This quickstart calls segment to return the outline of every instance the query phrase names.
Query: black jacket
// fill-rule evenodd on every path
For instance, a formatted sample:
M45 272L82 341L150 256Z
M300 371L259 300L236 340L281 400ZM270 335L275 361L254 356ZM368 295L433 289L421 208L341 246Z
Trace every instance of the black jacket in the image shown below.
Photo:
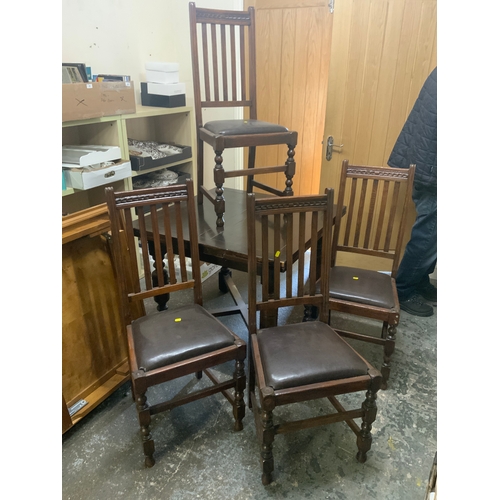
M416 164L414 186L416 190L436 191L437 187L437 68L435 68L427 78L394 146L388 161L389 166L397 168L408 168L410 164Z

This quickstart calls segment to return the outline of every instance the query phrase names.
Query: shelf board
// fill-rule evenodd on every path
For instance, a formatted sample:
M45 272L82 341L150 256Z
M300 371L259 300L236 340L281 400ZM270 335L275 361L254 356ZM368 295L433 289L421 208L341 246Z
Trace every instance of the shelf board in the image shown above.
M154 172L163 169L167 168L169 169L172 167L178 166L187 163L192 162L192 157L188 157L190 158L185 158L176 162L174 162L162 165L148 169L138 171L134 170L132 170L132 175L130 176L134 177Z
M136 105L136 113L131 114L121 115L121 118L126 120L130 119L146 117L159 116L184 113L191 112L192 108L188 106L177 107L173 108L158 107L148 106Z

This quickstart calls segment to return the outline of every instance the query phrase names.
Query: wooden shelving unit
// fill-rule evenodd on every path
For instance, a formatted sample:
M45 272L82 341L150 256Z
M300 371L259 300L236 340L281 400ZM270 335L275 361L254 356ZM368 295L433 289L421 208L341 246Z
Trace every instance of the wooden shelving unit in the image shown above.
M62 433L66 431L88 414L122 384L128 380L129 374L124 326L121 318L118 291L113 268L109 236L110 225L104 195L105 185L86 190L67 189L62 192L62 220L62 389ZM128 138L180 144L190 146L193 154L195 150L192 111L191 107L173 108L160 108L137 106L137 112L133 114L106 117L62 123L62 145L115 145L121 148L123 160L129 161ZM193 155L186 159L160 167L133 173L130 177L110 184L119 190L133 189L132 178L163 168L179 167L194 177ZM84 405L70 417L69 408L79 403Z

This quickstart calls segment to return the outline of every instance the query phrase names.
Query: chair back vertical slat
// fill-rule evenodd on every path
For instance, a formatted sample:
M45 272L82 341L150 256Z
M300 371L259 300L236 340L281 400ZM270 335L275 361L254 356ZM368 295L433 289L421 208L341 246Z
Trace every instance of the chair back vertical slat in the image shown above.
M203 101L211 101L210 76L210 64L208 52L208 45L207 26L206 22L201 24L202 38L202 43L203 65L204 82L205 90L205 95Z
M392 229L393 231L398 205L400 185L399 183L394 183L393 196L389 215L386 235L384 245L384 251L389 253L392 236Z
M235 25L231 24L230 27L230 38L231 60L231 70L232 76L231 80L232 86L232 93L231 98L234 102L238 100L237 89L237 73L236 50L236 42Z
M135 240L132 229L132 217L131 210L129 209L123 212L124 230L126 239L126 243L130 257L130 262L126 264L129 266L131 273L131 278L133 282L132 286L134 291L139 291L140 289L139 276L138 263Z
M262 227L261 236L261 255L265 257L269 255L269 241L268 216L264 214L261 219L261 229ZM262 290L263 300L265 301L269 300L269 275L270 271L267 259L263 258L262 265Z
M293 254L294 224L293 226L294 218L294 214L288 213L285 216L285 220L284 225L286 229L286 259L287 263L293 262ZM293 273L292 265L287 265L286 270L286 297L290 298L292 295L292 271Z
M311 241L310 248L310 261L309 280L310 286L309 295L314 296L316 288L315 282L318 275L318 261L317 263L318 245L317 235L318 227L318 211L313 211L311 215L310 237Z
M382 236L384 221L383 215L386 211L389 190L390 184L388 180L383 180L382 187L381 191L382 193L380 202L379 215L377 223L377 227L373 246L375 250L380 250L380 243Z
M370 243L371 234L373 221L375 216L375 207L378 191L378 181L376 179L370 182L371 186L371 193L367 216L366 221L365 234L363 244L363 248L368 248Z
M183 226L182 222L181 209L180 203L176 203L174 208L175 210L176 225L177 231L177 245L179 260L180 262L181 278L182 282L187 280L187 269L185 247L185 240Z
M217 24L211 24L211 28L212 60L213 80L214 86L214 100L219 102L219 74L218 53L218 49Z
M220 36L221 54L222 76L222 100L227 101L228 99L228 77L227 56L226 33L227 24L221 24L220 29Z
M153 235L154 257L156 264L156 273L158 282L158 286L161 287L165 285L164 275L162 271L163 269L163 255L161 250L160 237L158 231L154 231ZM157 209L156 204L152 204L150 207L150 215L153 228L159 227L159 223Z
M249 7L250 19L250 24L248 28L248 60L249 90L249 94L246 98L251 101L250 110L250 119L257 119L257 95L256 76L257 72L256 53L256 44L255 21L255 11L254 7Z
M248 219L247 226L247 237L248 259L248 308L249 312L248 321L248 326L249 332L255 333L257 329L256 316L257 290L257 241L256 232L255 209L255 197L249 197L247 200L247 215ZM264 293L267 288L268 265L262 265L261 278L263 297L265 301ZM266 230L264 226L264 218L261 219L261 252L264 245L263 241Z
M344 225L344 241L343 245L345 246L349 245L350 231L353 219L353 215L355 210L356 204L357 179L352 179L351 185L350 196L347 208L347 217L346 221Z
M297 295L301 297L304 295L305 283L305 254L306 250L305 243L305 238L299 238L299 250L297 271L298 275L298 282ZM299 214L299 235L305 234L306 230L306 215L304 211Z
M145 285L148 290L153 287L152 278L152 274L149 257L148 241L146 231L144 217L144 206L137 206L137 214L139 223L140 235L140 239L142 251L142 255L144 271L145 275Z
M163 223L163 233L165 236L165 244L169 277L171 285L177 283L175 270L174 251L172 236L171 226L170 221L170 208L168 203L162 203Z
M368 182L367 179L362 179L361 186L360 198L358 202L357 210L357 214L355 228L354 241L353 246L357 247L359 244L360 237L363 220L367 189Z
M245 28L242 26L239 27L240 35L240 79L241 93L240 98L242 101L247 99L247 83L246 79L247 63L245 43Z
M281 226L280 222L281 218L280 214L275 214L273 219L273 237L274 241L272 249L274 257L273 270L273 282L274 288L273 297L275 300L280 298L280 283L281 261L281 255L280 251L281 247L281 234L279 230ZM263 254L263 259L265 256Z

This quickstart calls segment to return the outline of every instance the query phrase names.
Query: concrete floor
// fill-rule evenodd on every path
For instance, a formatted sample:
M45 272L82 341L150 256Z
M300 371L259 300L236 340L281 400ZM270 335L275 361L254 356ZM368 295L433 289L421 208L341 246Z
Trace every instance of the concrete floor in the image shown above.
M296 499L337 499L424 500L429 475L437 448L436 334L437 308L431 318L417 318L402 311L388 390L378 392L378 415L373 427L373 444L365 465L355 460L357 449L355 436L344 422L275 437L274 446L275 468L273 483L265 488L262 484L258 447L252 413L247 409L243 431L234 433L231 407L221 394L153 417L152 431L156 447L156 465L148 470L144 466L140 433L129 383L123 386L62 437L62 498L74 500L149 499ZM219 293L216 274L204 283L205 306L210 309L232 303L230 296ZM195 384L206 384L206 377L196 383L194 375L148 392L150 403L156 394L164 392L172 396L181 389L188 390ZM382 347L351 341L352 345L379 369L382 361ZM311 414L311 407L304 403L280 409L284 416L293 413L296 419ZM237 317L228 317L223 320L246 341L248 336L243 321ZM246 274L233 271L233 277L245 300ZM280 323L301 318L301 310L291 310L280 317ZM316 401L311 405L316 414L328 408L324 402ZM378 325L363 320L361 327L378 331ZM233 366L222 366L221 372L231 374ZM337 317L338 325L352 320L346 317ZM149 313L155 314L153 306L148 304Z

